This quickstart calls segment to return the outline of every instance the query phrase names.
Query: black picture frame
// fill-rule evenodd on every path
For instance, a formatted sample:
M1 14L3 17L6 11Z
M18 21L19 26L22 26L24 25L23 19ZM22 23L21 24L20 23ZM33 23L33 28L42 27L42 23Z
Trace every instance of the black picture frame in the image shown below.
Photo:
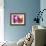
M24 26L26 23L26 18L25 13L10 13L10 25L15 26ZM23 23L13 23L13 16L16 16L24 18L23 19Z

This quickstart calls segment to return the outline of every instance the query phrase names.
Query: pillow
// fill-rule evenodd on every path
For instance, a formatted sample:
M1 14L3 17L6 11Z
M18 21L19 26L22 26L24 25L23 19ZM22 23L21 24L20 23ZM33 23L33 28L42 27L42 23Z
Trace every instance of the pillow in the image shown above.
M31 46L31 45L33 41L33 36L30 32L26 35L23 46Z
M17 46L23 46L25 37L23 38L22 38L17 42Z
M17 46L16 42L12 41L9 41L5 43L4 42L3 46Z

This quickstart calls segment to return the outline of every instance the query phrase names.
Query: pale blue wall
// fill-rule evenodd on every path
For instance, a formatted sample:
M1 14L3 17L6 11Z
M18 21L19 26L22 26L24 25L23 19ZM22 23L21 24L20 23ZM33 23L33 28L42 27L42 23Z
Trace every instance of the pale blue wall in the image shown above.
M43 16L43 21L44 22L40 21L40 25L45 26L46 28L46 10L43 12L42 18ZM40 10L43 11L41 10L46 9L46 4L46 0L41 0L40 3Z
M39 11L40 7L40 0L4 0L4 34L5 38L4 36L5 40L12 41L17 41L21 38L25 36L31 29L32 25L36 23L33 22L34 17L36 17L36 12ZM10 13L12 12L16 12L14 13L19 12L19 13L23 12L27 15L25 15L26 17L26 25L24 26L11 26L10 23Z

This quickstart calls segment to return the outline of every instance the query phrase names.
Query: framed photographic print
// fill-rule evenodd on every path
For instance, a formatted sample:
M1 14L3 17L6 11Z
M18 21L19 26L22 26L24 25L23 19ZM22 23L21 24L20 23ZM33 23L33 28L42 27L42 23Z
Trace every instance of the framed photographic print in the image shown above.
M25 19L25 14L23 13L10 13L10 24L13 25L25 25L25 21L26 17Z

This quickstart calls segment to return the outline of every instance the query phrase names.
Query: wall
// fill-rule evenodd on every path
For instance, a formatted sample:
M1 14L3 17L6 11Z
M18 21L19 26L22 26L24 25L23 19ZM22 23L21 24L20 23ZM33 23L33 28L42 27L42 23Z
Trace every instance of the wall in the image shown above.
M38 16L36 14L34 14L40 10L40 0L4 0L4 36L5 40L10 41L17 41L21 38L25 36L27 33L31 31L32 25L36 24L34 23L36 22L33 22L34 17ZM26 25L24 26L11 26L10 23L10 13L12 12L17 13L17 12L22 13L20 12L24 13L23 12L27 15L25 15L26 17Z
M46 27L46 19L45 21L46 17L46 10L43 12L42 18L43 16L43 23L41 20L40 25L42 25ZM40 7L41 11L44 9L46 9L46 4L46 0L41 0L40 3Z
M3 0L0 0L0 42L4 41L4 4Z

